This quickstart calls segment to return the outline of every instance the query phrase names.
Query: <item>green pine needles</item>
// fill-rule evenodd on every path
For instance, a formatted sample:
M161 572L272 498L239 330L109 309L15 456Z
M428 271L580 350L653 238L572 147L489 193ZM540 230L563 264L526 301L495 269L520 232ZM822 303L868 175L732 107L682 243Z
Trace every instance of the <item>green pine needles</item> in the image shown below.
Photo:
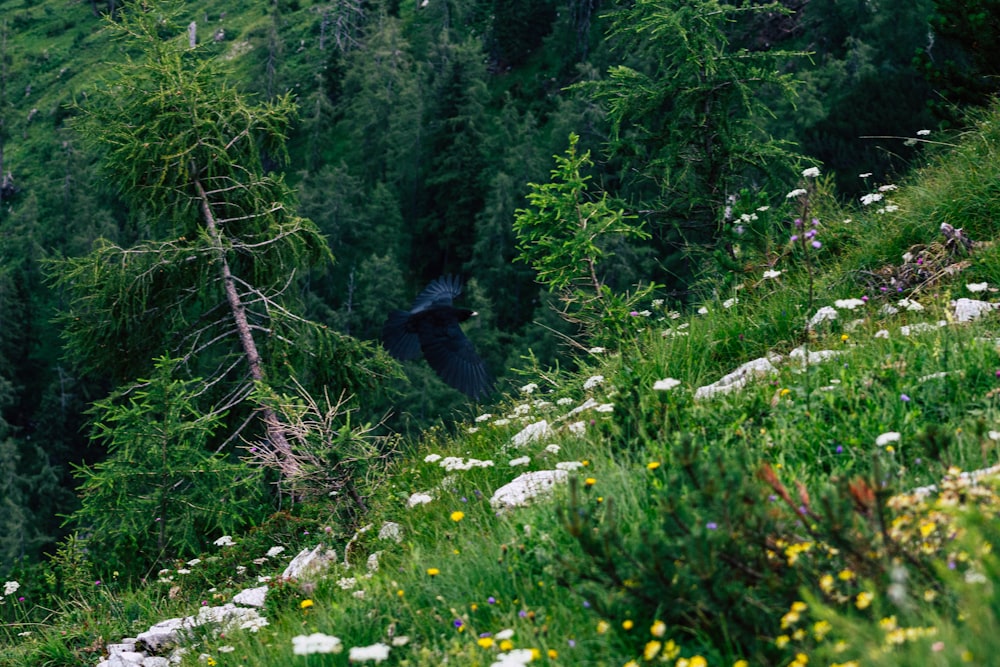
M75 524L89 528L88 547L96 559L114 560L122 571L138 576L171 558L193 556L206 548L211 537L238 531L262 519L264 488L262 471L208 447L213 435L223 426L223 412L201 413L196 402L201 382L174 378L179 361L165 357L157 359L154 374L128 391L118 393L94 404L92 438L107 447L108 459L92 466L81 466L76 469L82 505L70 518Z
M562 303L560 314L569 321L578 324L593 344L617 345L628 332L630 315L638 304L647 299L657 286L653 285L640 286L633 294L616 295L601 277L600 264L611 256L610 243L616 239L648 239L650 235L620 208L614 208L606 193L594 198L588 191L589 177L582 172L593 166L589 152L577 155L578 135L570 134L568 148L564 156L555 156L556 166L551 172L551 182L542 185L528 184L532 191L526 196L532 209L518 209L513 226L519 251L518 260L529 264L537 273L537 280L557 294Z

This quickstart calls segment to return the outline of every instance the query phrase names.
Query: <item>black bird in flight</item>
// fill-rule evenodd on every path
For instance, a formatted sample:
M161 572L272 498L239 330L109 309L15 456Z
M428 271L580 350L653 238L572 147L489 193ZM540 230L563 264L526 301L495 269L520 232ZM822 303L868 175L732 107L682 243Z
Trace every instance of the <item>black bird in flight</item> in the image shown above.
M409 311L395 310L390 313L382 331L383 345L393 357L403 361L417 359L422 354L434 371L449 385L476 400L487 395L492 388L493 380L471 342L464 334L459 324L478 314L470 310L454 307L451 302L461 294L462 285L458 276L442 276L432 282L418 295Z

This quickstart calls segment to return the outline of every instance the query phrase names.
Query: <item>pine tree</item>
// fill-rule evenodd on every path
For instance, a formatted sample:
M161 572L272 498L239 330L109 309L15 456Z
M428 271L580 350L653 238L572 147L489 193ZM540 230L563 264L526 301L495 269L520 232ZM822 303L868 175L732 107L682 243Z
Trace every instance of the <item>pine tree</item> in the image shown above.
M142 53L115 65L100 94L83 108L78 127L87 141L104 151L104 169L134 214L146 216L146 239L126 248L104 240L88 255L54 264L54 283L68 292L70 304L61 318L69 355L86 370L107 372L122 383L147 373L152 359L166 351L180 360L191 375L206 378L206 398L224 409L246 404L253 384L287 382L289 372L305 383L328 383L351 392L374 387L374 375L366 368L367 348L298 316L293 283L311 265L332 259L313 222L293 214L290 191L280 175L264 173L263 158L284 159L284 136L296 110L288 95L254 106L226 82L222 64L185 47L181 29L169 22L171 6L162 9L147 2L130 3L111 28L130 48L141 47ZM287 454L289 446L276 413L268 405L257 405L268 435L267 444ZM294 467L282 472L294 477Z

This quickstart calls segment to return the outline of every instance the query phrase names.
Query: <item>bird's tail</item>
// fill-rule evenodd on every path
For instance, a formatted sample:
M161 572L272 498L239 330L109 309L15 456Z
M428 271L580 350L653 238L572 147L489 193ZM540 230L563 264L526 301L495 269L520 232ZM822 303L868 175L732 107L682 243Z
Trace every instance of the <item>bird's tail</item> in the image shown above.
M382 341L384 346L392 356L400 360L411 360L419 358L421 354L420 342L416 333L406 331L410 316L409 312L401 310L393 310L383 326L382 335Z

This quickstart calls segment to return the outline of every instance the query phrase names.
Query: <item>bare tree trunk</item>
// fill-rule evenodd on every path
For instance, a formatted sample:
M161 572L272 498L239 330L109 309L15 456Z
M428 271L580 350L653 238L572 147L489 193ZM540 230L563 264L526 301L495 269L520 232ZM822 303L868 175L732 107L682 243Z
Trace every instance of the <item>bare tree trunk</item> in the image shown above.
M261 359L246 314L246 309L240 298L221 239L217 223L210 207L207 195L199 179L193 181L201 202L201 210L211 241L217 252L219 257L224 288L232 316L236 325L237 332L252 377L255 382L262 382L264 377ZM286 479L293 479L300 470L285 433L286 428L272 408L265 406L260 406L261 413L266 426L268 438L281 455L282 473Z

